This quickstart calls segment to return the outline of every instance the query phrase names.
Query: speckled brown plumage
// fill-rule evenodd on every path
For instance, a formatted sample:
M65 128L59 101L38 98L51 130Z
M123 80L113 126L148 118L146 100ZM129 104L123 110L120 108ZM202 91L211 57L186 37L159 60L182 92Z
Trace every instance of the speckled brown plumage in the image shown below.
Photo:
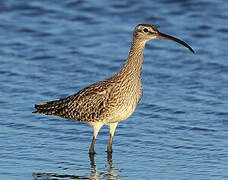
M146 42L152 39L159 38L163 38L173 40L185 46L194 52L185 42L167 35L160 33L155 26L147 24L139 24L135 29L133 35L133 40L127 61L120 71L111 78L93 84L83 89L74 95L54 101L51 101L35 104L36 111L33 113L42 113L48 115L53 115L86 123L92 126L94 130L94 133L90 148L90 154L95 154L94 145L96 137L100 129L104 125L110 125L110 137L107 149L108 153L112 152L112 142L115 130L118 123L128 118L134 111L142 96L142 88L141 75L143 60L143 53Z
M34 105L37 110L35 113L42 113L48 115L54 115L69 119L80 121L90 124L90 122L103 121L107 124L119 121L119 119L115 119L110 122L108 120L110 119L110 115L115 116L112 112L115 111L123 111L120 109L129 104L128 98L125 97L126 94L131 94L136 93L135 87L131 87L121 92L120 89L126 86L126 83L131 83L128 81L122 81L120 77L113 77L113 78L102 81L94 84L88 87L83 89L76 94L71 96L54 101L50 101ZM141 97L140 93L139 97L134 100L136 105Z

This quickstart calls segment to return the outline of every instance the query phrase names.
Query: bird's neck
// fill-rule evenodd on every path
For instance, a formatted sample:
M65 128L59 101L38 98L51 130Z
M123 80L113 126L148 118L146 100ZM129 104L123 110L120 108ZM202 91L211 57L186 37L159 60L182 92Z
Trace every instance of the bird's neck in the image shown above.
M122 69L120 70L120 74L123 74L132 75L140 78L142 69L143 59L144 49L146 41L143 41L134 37L133 40L129 54L126 62Z

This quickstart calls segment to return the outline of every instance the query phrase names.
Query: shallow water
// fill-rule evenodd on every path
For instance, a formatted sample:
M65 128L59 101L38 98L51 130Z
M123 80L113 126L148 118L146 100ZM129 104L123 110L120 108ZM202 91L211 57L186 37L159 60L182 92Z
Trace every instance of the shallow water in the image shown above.
M0 1L0 74L0 105L0 165L0 179L136 179L188 179L203 180L228 179L228 63L227 59L228 5L225 0L211 2L203 0L193 1L189 0L181 1L162 0L153 2L144 0L140 1L85 1L79 0L57 1L19 0ZM113 147L114 151L113 156L108 158L105 151L109 135L107 127L102 128L96 142L95 148L97 152L93 160L88 157L88 149L92 135L92 129L85 124L56 117L32 114L34 103L56 99L73 94L92 83L109 77L119 70L124 63L129 51L134 26L143 22L157 25L160 31L175 36L184 40L190 44L196 52L195 56L183 47L171 41L159 40L153 40L146 45L143 78L144 96L134 114L127 120L119 124L115 136Z

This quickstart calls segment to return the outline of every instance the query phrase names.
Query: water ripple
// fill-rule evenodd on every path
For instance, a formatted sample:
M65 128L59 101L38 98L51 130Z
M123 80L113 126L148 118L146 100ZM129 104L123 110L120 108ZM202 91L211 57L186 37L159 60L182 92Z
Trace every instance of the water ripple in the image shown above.
M228 145L227 140L228 115L227 111L228 91L227 84L228 80L227 41L227 28L228 4L223 0L217 2L200 0L196 1L180 1L166 0L149 2L145 0L140 1L92 1L72 0L55 2L51 0L44 1L8 0L0 2L0 52L1 56L0 77L1 81L0 90L1 94L0 123L1 128L0 139L1 179L134 179L149 179L153 177L164 179L227 179ZM44 116L31 113L35 103L56 99L73 94L92 83L109 77L118 71L124 63L127 57L131 42L133 29L137 23L150 23L158 26L160 31L182 39L191 45L196 52L195 56L174 42L162 40L155 40L148 42L145 48L145 56L142 76L144 95L134 114L127 120L119 124L115 136L113 158L106 157L106 147L109 135L109 131L107 127L102 128L96 142L96 149L97 153L94 159L88 156L88 150L92 135L92 129L84 124L52 116Z

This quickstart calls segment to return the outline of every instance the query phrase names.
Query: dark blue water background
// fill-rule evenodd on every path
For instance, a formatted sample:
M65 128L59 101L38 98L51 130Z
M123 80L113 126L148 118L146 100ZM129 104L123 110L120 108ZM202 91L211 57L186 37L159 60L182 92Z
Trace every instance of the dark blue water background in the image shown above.
M66 0L62 1L48 0L44 1L34 0L1 0L0 5L0 180L17 179L142 179L182 180L186 179L203 180L221 180L228 179L228 53L228 3L224 0L217 1L197 0L185 0L181 1L165 0L157 1L141 0L121 1L123 0L107 1ZM97 153L92 163L89 158L88 149L92 136L92 129L85 124L52 116L47 116L32 114L33 104L44 101L53 100L73 94L92 83L109 77L119 70L127 57L132 38L132 32L137 23L148 23L157 25L160 31L180 38L189 43L196 52L195 56L185 48L173 42L165 40L154 40L148 43L145 50L145 60L142 74L143 78L144 96L134 114L127 120L119 124L116 133L113 146L114 150L112 161L108 161L105 152L109 134L107 126L101 129L95 146Z

